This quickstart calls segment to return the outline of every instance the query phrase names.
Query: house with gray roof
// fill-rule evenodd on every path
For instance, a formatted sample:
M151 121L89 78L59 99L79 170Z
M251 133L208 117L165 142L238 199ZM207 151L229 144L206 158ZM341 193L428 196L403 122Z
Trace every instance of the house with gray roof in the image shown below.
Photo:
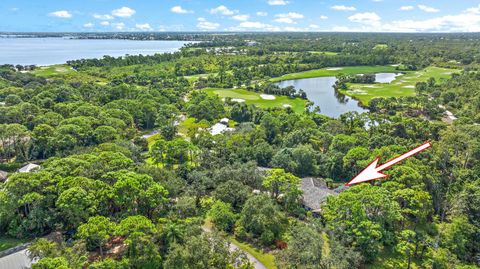
M315 213L319 213L321 210L321 205L326 201L327 197L333 195L339 194L333 190L329 189L326 184L322 179L311 177L306 178L302 178L300 188L303 192L302 197L302 203L305 208Z

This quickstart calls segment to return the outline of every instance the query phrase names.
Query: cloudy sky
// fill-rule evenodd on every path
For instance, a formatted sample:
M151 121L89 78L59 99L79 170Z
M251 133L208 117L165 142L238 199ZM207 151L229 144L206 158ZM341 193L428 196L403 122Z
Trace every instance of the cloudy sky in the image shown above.
M356 0L334 1L318 0L155 0L0 0L0 31L87 31L91 32L102 31L369 31L392 32L480 32L480 1L468 0Z

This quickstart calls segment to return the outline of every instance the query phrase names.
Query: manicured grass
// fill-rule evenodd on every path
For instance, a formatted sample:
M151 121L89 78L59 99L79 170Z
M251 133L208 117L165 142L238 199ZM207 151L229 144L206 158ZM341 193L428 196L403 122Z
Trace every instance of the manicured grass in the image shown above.
M263 251L257 249L251 245L247 243L238 241L234 237L230 236L229 240L243 250L249 253L269 269L275 269L277 268L275 264L275 259L273 255L268 253L264 253Z
M71 67L65 64L58 64L60 65L55 65L40 67L32 71L32 73L38 76L45 77L50 77L58 75L66 74L70 73L75 72Z
M53 65L40 67L30 72L41 77L53 79L62 79L70 81L92 82L103 85L107 84L107 80L104 78L98 76L92 75L84 71L77 71L73 69L69 66L65 64L60 64L56 65Z
M388 47L388 45L386 44L378 44L376 45L375 45L374 49L387 49Z
M195 131L199 129L200 128L207 128L211 126L208 123L204 122L197 122L196 118L190 117L186 119L178 125L178 132L183 134L187 136L189 135L190 131L195 130Z
M161 134L156 134L146 139L148 144L148 148L150 149L156 141L162 138Z
M338 55L338 53L337 52L321 51L309 51L309 53L316 54L322 54L330 56Z
M331 76L335 76L339 74L355 74L378 73L388 73L397 72L394 66L349 66L347 67L336 67L326 68L311 70L303 72L287 74L280 77L273 78L269 81L273 82L277 82L287 80L300 79L307 78L320 77Z
M292 98L285 96L275 96L275 100L268 100L260 98L261 93L258 93L239 88L237 89L207 88L203 90L210 94L215 94L222 98L231 97L229 98L241 99L245 100L245 103L249 104L253 104L261 108L284 108L289 105L297 113L302 113L305 111L305 107L308 101L300 98Z
M18 239L10 237L4 236L0 236L0 251L2 251L16 246L24 243L28 241L26 240Z
M459 70L434 67L429 67L425 69L411 72L407 72L403 75L398 76L395 80L390 83L360 84L348 84L348 90L342 90L341 92L358 100L364 105L368 105L370 100L376 97L396 97L411 96L415 95L415 84L418 82L425 82L431 77L435 78L438 83L450 77L452 73L459 72Z
M193 82L196 81L201 78L206 78L210 76L214 75L217 73L213 73L209 74L198 74L196 75L184 76L185 80L186 78L189 82Z

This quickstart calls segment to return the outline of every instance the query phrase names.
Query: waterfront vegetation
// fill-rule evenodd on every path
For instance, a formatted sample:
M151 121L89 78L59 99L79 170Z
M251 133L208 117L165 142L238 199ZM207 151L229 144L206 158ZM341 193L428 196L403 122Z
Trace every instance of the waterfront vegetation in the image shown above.
M214 94L218 96L223 99L228 98L233 99L233 102L244 102L247 104L251 104L264 109L271 108L284 108L282 109L290 108L297 113L301 113L305 112L307 100L299 98L293 98L285 96L273 96L274 100L262 98L262 94L244 89L241 88L233 89L207 88L203 90L210 94Z
M454 74L458 74L461 70L436 67L428 67L422 70L405 72L401 75L397 76L392 82L388 83L360 84L348 84L348 90L341 90L340 92L346 95L351 96L358 100L360 100L362 104L366 106L371 99L379 97L385 98L394 97L403 97L414 96L416 93L416 84L420 82L426 82L433 77L436 83L441 83L449 78Z
M0 250L28 241L31 255L40 261L33 268L178 268L197 269L253 268L245 253L229 250L231 242L254 256L268 268L390 268L445 268L466 269L477 268L480 249L480 143L480 47L477 34L410 34L310 33L232 34L226 35L197 34L192 39L206 41L189 45L176 53L74 60L65 64L33 69L9 65L0 66L0 170L6 170L8 179L0 181ZM277 81L334 75L345 80L339 91L362 101L370 111L365 113L350 112L333 119L306 107L310 103L301 88L276 86ZM431 141L432 147L385 171L387 178L350 187L341 187L379 155L384 161L393 158L425 142ZM327 195L318 199L318 208L312 208L305 198L311 187L300 185L304 178L318 178L314 187ZM372 83L372 73L403 73L389 84ZM23 173L16 172L29 162L40 165L39 170ZM221 127L224 132L212 133L213 126ZM126 38L141 34L121 33ZM345 96L336 92L340 103ZM355 74L366 74L362 77L348 77Z
M282 76L273 78L269 81L276 82L287 80L299 79L319 77L336 76L340 74L350 75L351 74L357 74L380 73L389 73L400 72L395 66L387 65L385 66L357 66L335 67L331 67L300 72L296 73L286 74Z

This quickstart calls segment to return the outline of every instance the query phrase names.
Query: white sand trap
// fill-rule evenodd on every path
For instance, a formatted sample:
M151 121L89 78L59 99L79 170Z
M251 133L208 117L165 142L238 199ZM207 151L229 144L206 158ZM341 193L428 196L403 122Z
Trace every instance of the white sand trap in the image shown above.
M245 102L245 100L244 99L236 98L232 98L231 101L241 103Z
M273 95L263 94L260 94L260 97L265 100L274 100L277 98Z
M401 87L403 88L415 88L415 86L413 85L408 85L406 86Z
M355 94L360 95L365 95L368 93L364 90L358 89L353 89L355 90L352 90L349 92Z
M380 87L373 85L364 85L363 88L380 88Z
M447 75L451 75L453 73L451 72L444 72L443 74Z
M293 107L291 105L287 104L283 104L283 107L288 108L289 107Z
M393 67L397 67L401 65L399 64L392 64L391 66Z
M337 68L328 68L325 70L334 71L341 70L344 68L340 68L336 67Z

